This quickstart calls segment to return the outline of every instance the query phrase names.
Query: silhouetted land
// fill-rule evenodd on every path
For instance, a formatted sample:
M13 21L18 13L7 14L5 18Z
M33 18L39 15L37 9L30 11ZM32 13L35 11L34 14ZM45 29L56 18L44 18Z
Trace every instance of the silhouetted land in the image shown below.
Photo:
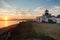
M2 31L5 31L5 32L2 33L0 36L0 37L4 35L7 33L10 32L11 35L10 35L10 37L8 38L8 40L35 40L36 39L36 40L56 40L53 37L50 37L49 35L46 35L42 30L40 30L41 32L39 33L35 31L33 23L36 23L37 22L27 21L27 22L20 22L19 24L15 24L15 25L10 26L8 28L4 28L5 30ZM35 27L37 27L37 25ZM2 30L2 29L1 29ZM38 29L37 30L38 30ZM5 30L6 30L6 31Z

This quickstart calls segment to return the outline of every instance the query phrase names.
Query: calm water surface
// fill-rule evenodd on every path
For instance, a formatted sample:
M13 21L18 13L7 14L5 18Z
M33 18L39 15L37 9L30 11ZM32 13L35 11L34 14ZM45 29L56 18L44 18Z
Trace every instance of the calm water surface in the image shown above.
M14 24L17 24L22 21L0 21L0 28L6 27Z

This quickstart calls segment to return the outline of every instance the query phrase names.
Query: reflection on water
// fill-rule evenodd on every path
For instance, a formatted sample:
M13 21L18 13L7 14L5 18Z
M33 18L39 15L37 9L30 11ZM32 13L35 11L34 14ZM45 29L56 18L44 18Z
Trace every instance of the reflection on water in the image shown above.
M19 21L8 21L4 20L6 21L0 21L0 28L6 27L11 25L19 23Z
M7 21L5 21L5 26L8 26Z

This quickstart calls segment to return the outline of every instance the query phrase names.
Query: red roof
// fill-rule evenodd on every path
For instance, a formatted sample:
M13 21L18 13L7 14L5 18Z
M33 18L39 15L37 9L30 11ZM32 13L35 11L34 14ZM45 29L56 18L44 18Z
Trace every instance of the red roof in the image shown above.
M57 18L60 18L60 15L58 15Z

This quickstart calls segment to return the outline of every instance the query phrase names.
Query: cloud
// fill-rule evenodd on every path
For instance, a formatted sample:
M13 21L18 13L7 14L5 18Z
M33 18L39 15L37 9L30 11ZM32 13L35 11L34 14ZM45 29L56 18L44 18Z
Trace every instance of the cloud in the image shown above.
M5 0L0 0L0 3L4 5L1 5L4 7L0 8L0 16L6 16L4 15L11 16L16 16L17 19L17 17L20 18L35 18L37 16L42 16L40 15L44 14L45 10L48 9L49 10L51 14L56 15L60 14L60 6L55 6L57 5L53 6L47 8L43 6L38 7L34 9L29 9L26 11L18 10L20 9L16 7L12 7L14 6L8 4L8 3L5 2ZM49 1L50 1L51 0L49 0Z
M45 9L44 7L38 7L34 9L34 11L37 15L41 15L40 16L44 13Z
M27 11L18 10L20 9L15 7L14 7L6 2L4 1L6 0L0 0L1 7L0 8L0 16L13 16L17 18L33 18L34 16L34 15L30 10L30 9Z
M16 9L18 8L14 7L6 2L4 1L6 0L0 0L0 6L1 4L0 9L0 16L4 15L2 16L7 15L15 15L16 14L17 16L17 12L21 13L22 12Z
M55 6L57 5L53 6L55 8L60 9L60 6Z
M16 7L14 7L8 3L6 2L4 1L6 0L2 0L0 1L1 7L5 9L5 8L8 9L12 9Z
M53 6L49 9L51 14L56 15L56 16L60 14L60 6L55 6L57 5Z
M46 7L48 8L44 7L38 7L34 9L34 10L36 14L42 16L40 15L44 14L45 10L48 9L50 14L55 15L56 16L60 14L60 6L54 5L55 6Z
M0 9L0 12L10 12L8 10Z

